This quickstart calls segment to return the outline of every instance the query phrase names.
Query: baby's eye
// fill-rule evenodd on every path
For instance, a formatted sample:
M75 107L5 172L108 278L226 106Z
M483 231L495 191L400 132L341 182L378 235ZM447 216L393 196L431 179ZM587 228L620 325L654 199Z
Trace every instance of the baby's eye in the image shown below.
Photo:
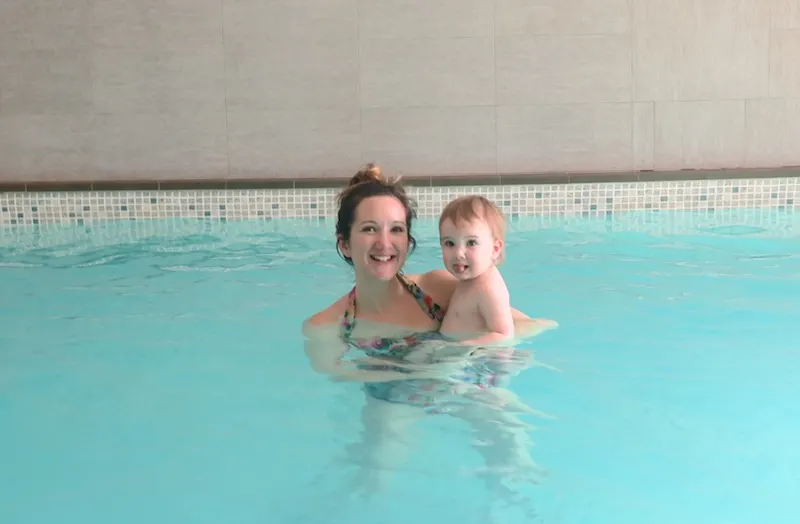
M479 245L478 244L477 240L469 240L467 243L468 246L473 247L477 245Z
M453 245L454 245L452 241L446 240L448 241L444 241L444 246L449 247L453 247Z

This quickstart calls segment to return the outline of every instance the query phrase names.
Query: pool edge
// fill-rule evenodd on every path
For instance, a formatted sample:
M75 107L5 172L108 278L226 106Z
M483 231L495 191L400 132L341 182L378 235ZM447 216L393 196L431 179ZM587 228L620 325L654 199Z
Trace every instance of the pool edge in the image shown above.
M800 208L800 171L787 169L757 171L736 171L737 176L720 176L731 171L679 172L683 177L656 176L655 172L638 174L635 180L618 174L611 178L600 179L583 175L561 175L555 179L542 176L506 179L495 178L492 184L480 178L438 179L436 184L408 183L408 193L416 201L418 216L436 216L450 199L468 193L480 193L496 202L507 216L605 216L639 210L666 211L699 211L712 213L716 210L750 208L785 210L793 211ZM115 185L92 187L71 185L68 191L52 186L37 186L39 190L9 191L0 192L0 227L44 224L83 223L102 221L164 219L171 218L231 221L294 218L322 219L336 216L336 196L342 185L329 178L323 187L296 183L262 187L256 185L208 184L197 187L187 184L136 185L124 190Z
M631 182L661 182L703 180L725 180L800 177L800 166L785 166L772 168L653 170L606 172L553 172L459 175L403 176L402 180L408 187L445 187L498 185L502 186L556 184ZM129 191L204 190L283 189L324 189L345 187L350 175L322 177L260 177L256 176L243 178L138 178L109 180L95 179L45 180L25 181L0 181L0 193L19 192Z

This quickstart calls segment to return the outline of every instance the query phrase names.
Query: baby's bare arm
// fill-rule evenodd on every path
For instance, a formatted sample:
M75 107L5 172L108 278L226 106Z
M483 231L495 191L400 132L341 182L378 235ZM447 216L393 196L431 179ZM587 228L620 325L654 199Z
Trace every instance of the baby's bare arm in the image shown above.
M465 344L478 345L490 345L510 340L514 336L515 326L511 308L509 293L501 277L488 282L481 288L478 300L478 313L484 322L486 334L472 340L464 341Z

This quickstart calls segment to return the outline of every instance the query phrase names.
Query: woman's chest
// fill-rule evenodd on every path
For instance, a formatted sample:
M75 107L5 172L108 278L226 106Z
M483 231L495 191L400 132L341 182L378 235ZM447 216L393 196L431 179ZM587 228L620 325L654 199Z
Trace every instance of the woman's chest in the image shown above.
M412 333L434 331L438 329L440 323L425 312L413 298L411 301L403 300L379 312L361 312L357 314L356 324L353 334L359 337L402 337Z

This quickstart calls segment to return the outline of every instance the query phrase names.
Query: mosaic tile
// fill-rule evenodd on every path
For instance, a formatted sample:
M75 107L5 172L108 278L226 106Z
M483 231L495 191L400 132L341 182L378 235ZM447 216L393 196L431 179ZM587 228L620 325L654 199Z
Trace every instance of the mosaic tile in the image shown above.
M481 194L494 201L506 213L512 216L604 216L640 210L675 211L708 211L747 208L796 209L800 190L800 177L689 180L683 181L570 183L502 185L415 186L407 188L408 194L416 201L419 217L437 216L445 204L455 197L468 194ZM0 226L15 226L69 223L81 224L108 221L131 221L177 218L230 221L234 220L304 218L318 219L335 216L337 188L261 189L221 189L37 192L0 192Z

